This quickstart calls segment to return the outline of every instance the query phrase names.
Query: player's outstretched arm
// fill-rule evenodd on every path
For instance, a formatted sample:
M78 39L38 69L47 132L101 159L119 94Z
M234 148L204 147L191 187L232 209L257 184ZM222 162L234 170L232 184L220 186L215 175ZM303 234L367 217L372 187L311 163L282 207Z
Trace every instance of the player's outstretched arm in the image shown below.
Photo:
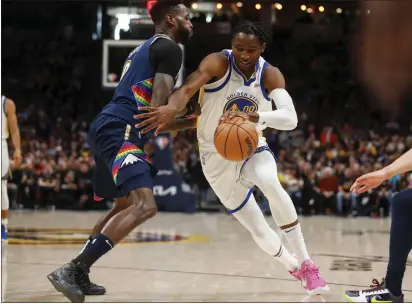
M369 190L377 187L383 183L386 180L394 176L408 171L412 171L412 149L411 149L405 153L391 164L382 169L363 175L356 179L355 183L352 186L350 191L358 193L363 193Z
M221 78L226 72L229 63L226 56L222 53L213 53L204 58L197 70L189 76L181 88L177 90L169 97L169 101L167 105L159 108L149 107L142 107L139 109L149 111L146 113L136 115L135 118L144 120L135 126L139 128L146 127L140 132L145 133L157 128L155 135L157 135L166 125L171 123L178 113L184 110L191 97L205 84L209 82L212 78L217 77Z
M187 129L197 128L197 120L201 113L201 109L199 104L197 102L194 106L194 112L191 116L184 118L180 118L176 119L171 123L167 125L158 132L175 132Z
M190 99L194 95L202 88L202 86L209 82L212 78L216 77L220 78L223 77L226 72L229 62L228 64L227 56L220 52L218 53L213 53L205 57L200 64L197 70L190 75L182 86L177 90L169 97L168 106L171 108L175 108L175 111L179 112L183 110Z
M388 179L398 174L400 174L408 171L412 171L412 149L410 149L391 164L384 168L383 169Z
M21 152L21 141L20 134L16 112L16 107L14 101L8 98L7 98L5 102L5 113L7 117L8 125L10 132L10 134L14 149L14 154L13 158L14 160L14 164L17 168L21 163L22 159Z

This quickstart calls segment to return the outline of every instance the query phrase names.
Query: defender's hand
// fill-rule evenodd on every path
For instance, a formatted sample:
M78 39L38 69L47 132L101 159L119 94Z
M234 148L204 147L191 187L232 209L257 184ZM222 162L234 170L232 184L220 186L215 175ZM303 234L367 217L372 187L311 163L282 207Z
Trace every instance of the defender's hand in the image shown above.
M156 128L155 135L156 137L166 125L172 122L177 114L176 109L167 105L166 106L154 107L139 107L139 111L147 111L147 113L138 114L133 117L136 119L141 119L142 121L138 124L135 125L136 128L140 128L145 127L140 133L144 134Z
M353 192L358 193L363 193L369 190L377 187L380 185L388 178L386 173L382 170L379 170L363 175L356 179L355 183L352 186L350 190Z

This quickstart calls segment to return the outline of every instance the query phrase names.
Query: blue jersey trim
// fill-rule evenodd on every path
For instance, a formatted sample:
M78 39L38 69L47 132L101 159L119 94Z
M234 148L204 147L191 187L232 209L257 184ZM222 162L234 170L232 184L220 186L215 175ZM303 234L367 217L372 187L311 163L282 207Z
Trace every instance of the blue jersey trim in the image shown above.
M231 56L233 67L233 68L240 77L242 77L245 86L249 86L256 80L256 76L251 78L252 79L247 80L244 74L240 71L236 65L234 60L233 57L233 53L232 51ZM255 68L255 75L257 75L259 70L259 59L256 63Z
M272 155L276 163L277 161L277 159L272 150L267 146L260 146L262 147L258 147L252 155L247 159L246 159L242 165L241 170L242 170L244 166L252 156L261 152L266 151L270 152Z
M226 210L231 214L233 214L239 211L245 206L248 201L250 197L253 193L254 187L252 187L247 194L245 200L236 208L231 210L229 209Z
M267 95L266 90L264 86L264 80L263 82L264 73L268 65L268 64L269 63L265 62L262 68L262 71L260 77L260 85L262 93L264 97L267 101L271 101L271 98Z
M230 79L231 78L232 68L230 57L229 53L225 50L224 52L227 57L228 57L229 63L229 72L224 82L220 85L218 87L209 89L205 88L204 91L204 92L208 93L212 93L220 91L220 90L226 86Z

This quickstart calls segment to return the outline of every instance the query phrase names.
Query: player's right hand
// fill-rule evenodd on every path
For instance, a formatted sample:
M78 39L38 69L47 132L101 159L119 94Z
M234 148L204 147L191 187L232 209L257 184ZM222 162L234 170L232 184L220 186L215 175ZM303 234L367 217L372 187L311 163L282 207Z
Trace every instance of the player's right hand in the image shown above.
M350 190L353 192L360 194L377 187L383 183L388 177L385 171L383 170L379 170L363 175L356 179L355 183L351 186Z
M241 117L245 120L249 120L249 116L248 114L244 112L232 111L228 111L223 114L219 120L219 124L220 123L224 121L229 120L235 117Z
M143 120L134 126L137 128L141 128L146 127L140 133L144 134L156 128L155 135L156 137L165 126L172 122L177 114L178 114L175 108L167 106L153 107L139 107L139 111L147 111L147 113L138 114L133 118Z

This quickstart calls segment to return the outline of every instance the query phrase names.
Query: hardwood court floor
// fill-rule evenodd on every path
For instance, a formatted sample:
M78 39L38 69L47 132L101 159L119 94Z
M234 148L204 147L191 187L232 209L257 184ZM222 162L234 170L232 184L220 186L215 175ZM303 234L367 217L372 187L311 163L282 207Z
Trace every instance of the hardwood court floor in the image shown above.
M316 296L309 298L301 286L287 273L283 267L259 249L249 234L233 217L221 214L200 214L190 215L161 213L132 234L128 239L106 255L92 268L91 277L94 282L105 285L109 293L103 296L86 297L86 302L298 302L344 302L343 294L345 289L369 286L373 276L379 279L385 274L388 258L388 243L390 220L361 218L347 219L332 217L317 217L301 218L305 238L310 254L328 281L331 291L322 297ZM103 214L95 212L12 212L9 221L9 244L2 247L2 296L6 302L69 302L60 293L56 292L47 279L46 275L78 254L94 222ZM411 255L404 283L405 301L412 301L412 259ZM275 227L272 217L267 217L268 221Z

